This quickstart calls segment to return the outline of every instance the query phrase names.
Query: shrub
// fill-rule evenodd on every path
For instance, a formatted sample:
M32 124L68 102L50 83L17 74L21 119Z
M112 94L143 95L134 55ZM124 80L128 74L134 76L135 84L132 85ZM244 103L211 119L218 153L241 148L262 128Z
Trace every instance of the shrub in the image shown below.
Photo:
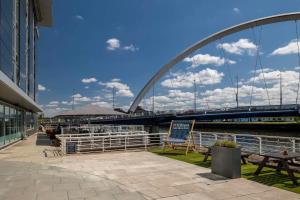
M214 145L215 146L225 147L230 148L236 148L239 146L233 141L216 141Z

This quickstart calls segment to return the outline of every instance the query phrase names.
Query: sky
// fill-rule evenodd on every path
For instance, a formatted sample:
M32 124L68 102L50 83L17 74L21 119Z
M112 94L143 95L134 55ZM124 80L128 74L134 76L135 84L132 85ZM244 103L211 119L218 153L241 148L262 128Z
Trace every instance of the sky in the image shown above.
M283 13L300 11L300 3L295 0L286 0L218 1L214 0L206 1L200 0L92 0L86 1L80 0L53 0L53 26L49 28L39 27L38 55L37 60L39 89L38 102L44 110L46 116L51 116L72 108L74 98L74 108L89 104L94 104L106 107L112 107L112 94L115 93L115 106L127 110L137 94L154 74L171 59L196 42L222 29L253 19ZM152 109L153 97L156 110L188 110L194 108L194 97L196 93L196 104L198 109L210 109L236 106L236 85L239 89L239 106L279 104L280 98L280 73L282 82L283 93L283 103L295 103L297 96L297 89L299 77L299 62L296 30L300 31L300 22L297 22L298 30L294 21L290 21L249 29L226 37L212 43L194 52L175 66L158 81L140 105L147 109Z

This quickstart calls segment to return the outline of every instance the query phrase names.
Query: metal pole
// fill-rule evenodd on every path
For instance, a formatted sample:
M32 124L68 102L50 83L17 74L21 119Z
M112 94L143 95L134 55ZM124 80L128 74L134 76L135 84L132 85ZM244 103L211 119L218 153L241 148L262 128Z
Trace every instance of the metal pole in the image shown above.
M282 80L281 71L280 74L280 106L282 106L283 99L282 92Z
M237 82L236 87L236 99L237 109L239 106L239 96L238 98L239 92L238 79L238 75L236 78Z
M115 107L115 87L113 87L112 94L112 104L114 110Z
M154 87L153 85L153 89L152 93L153 91L152 102L152 114L154 114L155 106L155 98L154 100L155 96L155 92Z
M75 98L75 89L73 89L72 102L72 110L74 110Z
M197 90L195 78L194 79L194 112L196 112L197 108L197 101L196 103L197 99Z

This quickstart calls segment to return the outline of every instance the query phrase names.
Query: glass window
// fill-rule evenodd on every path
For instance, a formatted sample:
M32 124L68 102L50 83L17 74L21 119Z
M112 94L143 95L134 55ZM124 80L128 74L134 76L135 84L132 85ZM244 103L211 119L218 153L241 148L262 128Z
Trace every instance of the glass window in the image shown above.
M35 83L34 76L35 78L34 71L35 73L34 64L35 66L34 59L34 17L32 1L29 1L29 12L28 29L29 33L28 53L28 81L29 85L28 86L29 96L34 99L34 93Z
M10 141L10 140L9 136L11 132L10 129L10 108L7 106L5 106L4 113L4 119L5 135L7 140Z
M20 74L19 87L25 91L26 93L27 85L26 87L27 72L26 53L26 46L27 42L26 37L27 32L26 17L27 17L26 10L27 0L19 0L19 68Z
M1 0L0 3L0 68L9 78L13 80L14 71L13 68L13 53L12 55L13 50L12 45L13 47L13 2L15 1L9 0Z
M5 133L4 132L4 106L0 104L0 146L4 144Z

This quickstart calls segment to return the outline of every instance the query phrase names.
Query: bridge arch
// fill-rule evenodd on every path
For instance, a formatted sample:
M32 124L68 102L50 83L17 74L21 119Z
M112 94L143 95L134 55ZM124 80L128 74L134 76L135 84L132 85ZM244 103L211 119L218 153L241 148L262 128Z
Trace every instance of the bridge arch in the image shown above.
M227 28L213 34L201 40L189 47L172 59L166 64L161 67L159 71L155 74L151 78L142 89L136 97L129 109L128 112L134 112L139 104L145 96L158 80L165 74L175 65L191 54L198 49L199 49L208 44L224 37L243 30L258 26L287 21L298 20L300 19L300 12L295 12L293 13L288 13L270 16L249 21Z

